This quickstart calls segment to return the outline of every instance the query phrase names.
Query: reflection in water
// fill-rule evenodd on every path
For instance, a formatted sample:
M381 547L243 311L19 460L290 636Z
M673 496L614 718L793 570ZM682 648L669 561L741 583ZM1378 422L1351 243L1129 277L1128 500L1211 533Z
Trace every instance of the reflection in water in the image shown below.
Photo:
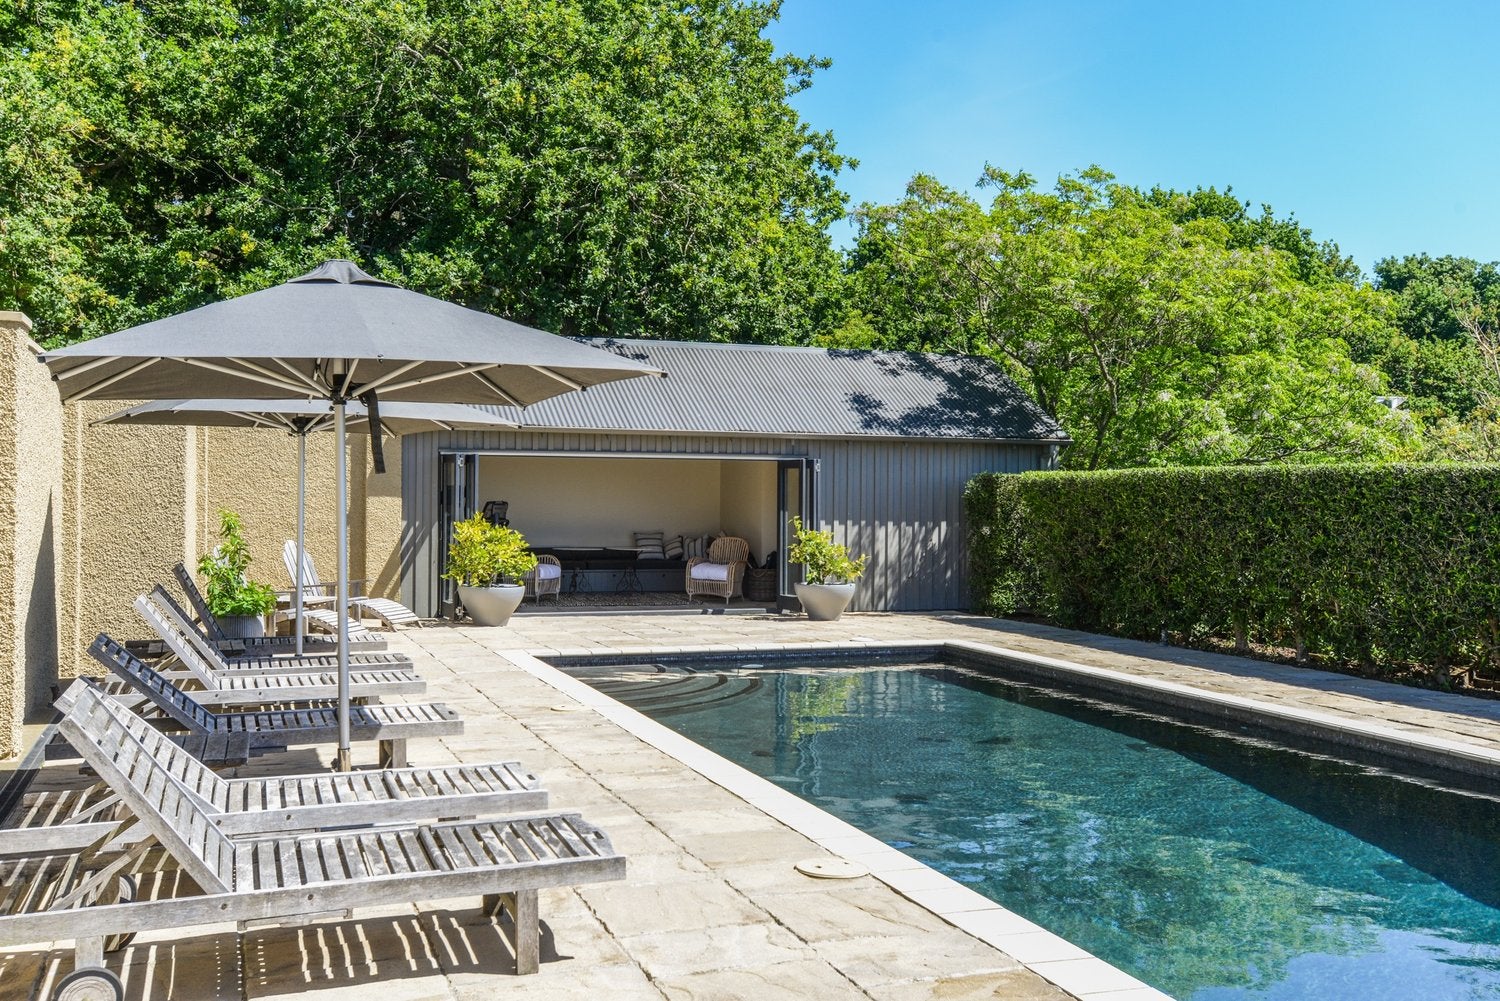
M1217 1001L1245 998L1500 999L1500 807L1490 798L1453 793L1367 768L956 669L927 665L911 668L761 671L726 673L725 700L663 701L652 684L681 672L615 678L608 689L683 733L855 824L1178 998Z

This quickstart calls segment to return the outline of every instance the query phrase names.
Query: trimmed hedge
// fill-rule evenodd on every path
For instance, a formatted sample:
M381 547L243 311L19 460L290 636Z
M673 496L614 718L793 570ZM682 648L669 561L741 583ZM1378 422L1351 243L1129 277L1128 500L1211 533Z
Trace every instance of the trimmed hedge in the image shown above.
M1147 469L1086 473L983 474L966 489L972 608L1001 616L1025 609L1070 628L1195 645L1212 640L1287 648L1345 663L1373 676L1441 685L1463 684L1477 668L1491 674L1500 642L1500 466L1345 465L1308 467Z

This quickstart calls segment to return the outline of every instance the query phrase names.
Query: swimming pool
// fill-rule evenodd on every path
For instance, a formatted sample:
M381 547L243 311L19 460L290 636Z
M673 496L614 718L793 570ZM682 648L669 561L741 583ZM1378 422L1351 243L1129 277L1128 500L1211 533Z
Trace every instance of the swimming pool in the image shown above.
M590 684L932 866L1164 991L1183 999L1500 999L1500 800L1491 794L1280 745L1251 733L1228 733L955 664L673 663L569 670Z

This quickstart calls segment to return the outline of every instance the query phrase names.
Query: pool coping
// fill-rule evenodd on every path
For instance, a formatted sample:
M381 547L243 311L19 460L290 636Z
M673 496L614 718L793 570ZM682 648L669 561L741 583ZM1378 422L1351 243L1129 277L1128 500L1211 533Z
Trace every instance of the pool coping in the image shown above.
M552 648L500 652L527 672L586 705L629 732L839 856L866 866L874 877L956 927L1006 953L1049 982L1086 1001L1159 1001L1170 996L785 790L573 678L551 662L601 661L646 657L700 656L727 659L746 654L779 659L807 656L906 654L925 652L1004 660L1037 679L1067 682L1166 707L1263 727L1363 751L1372 751L1417 764L1500 781L1500 751L1328 713L1146 677L971 640L868 640L820 642Z

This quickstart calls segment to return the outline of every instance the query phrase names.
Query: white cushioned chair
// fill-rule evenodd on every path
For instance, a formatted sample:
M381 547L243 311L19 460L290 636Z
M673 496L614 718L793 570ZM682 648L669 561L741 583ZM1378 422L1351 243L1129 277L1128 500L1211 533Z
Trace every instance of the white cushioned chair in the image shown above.
M698 594L722 597L726 605L741 593L741 582L749 554L748 543L743 539L725 536L717 539L710 545L707 557L695 557L687 563L685 589L689 600Z

